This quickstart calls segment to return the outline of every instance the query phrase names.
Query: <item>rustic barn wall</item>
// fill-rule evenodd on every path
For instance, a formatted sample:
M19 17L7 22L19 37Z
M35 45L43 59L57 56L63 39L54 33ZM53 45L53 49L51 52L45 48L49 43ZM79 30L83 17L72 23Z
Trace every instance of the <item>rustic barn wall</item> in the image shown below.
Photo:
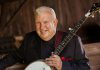
M58 20L59 20L59 25L58 29L63 30L61 31L65 31L67 30L69 26L73 26L80 18L81 16L85 16L84 15L90 8L93 2L94 1L88 0L80 0L82 1L78 0L77 1L73 0L16 0L9 2L5 0L0 5L0 36L6 37L4 36L10 36L25 35L25 33L29 32L33 30L34 30L34 17L33 10L36 10L34 9L40 6L43 6L44 5L52 7L56 11ZM80 29L79 34L81 35L79 36L84 35L82 39L83 41L85 38L85 32ZM92 20L96 21L100 21L100 20L97 20L97 18L100 18L100 16ZM93 21L91 20L90 20L88 21ZM83 27L82 29L84 29ZM86 38L87 40L87 37ZM86 43L86 40L85 41Z
M11 2L7 2L0 4L0 36L9 36L24 35L24 34L33 30L34 30L34 17L33 10L36 10L34 9L40 6L44 6L43 5L52 7L56 11L57 17L59 21L58 29L63 30L61 31L65 31L69 28L67 27L73 26L83 15L84 17L84 15L90 8L93 2L99 2L100 4L100 1L98 0L92 1L94 0L76 0L78 1L74 0L18 0ZM99 23L100 21L100 16L98 16L98 13L95 19L86 20L90 23L95 22L95 23ZM83 33L81 28L78 33L79 35L83 37L84 34Z

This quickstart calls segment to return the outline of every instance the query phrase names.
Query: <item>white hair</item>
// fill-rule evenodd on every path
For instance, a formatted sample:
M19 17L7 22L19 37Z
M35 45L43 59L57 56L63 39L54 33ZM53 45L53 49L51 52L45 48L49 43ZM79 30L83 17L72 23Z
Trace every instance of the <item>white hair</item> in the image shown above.
M54 10L51 8L46 6L42 6L38 8L37 8L34 13L35 15L36 16L46 12L50 13L54 19L56 19L56 15Z

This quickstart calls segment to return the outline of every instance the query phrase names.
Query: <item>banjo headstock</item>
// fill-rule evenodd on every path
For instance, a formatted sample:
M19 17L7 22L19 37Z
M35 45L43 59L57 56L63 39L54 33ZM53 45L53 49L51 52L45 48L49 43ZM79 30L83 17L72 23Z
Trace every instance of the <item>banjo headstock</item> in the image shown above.
M88 13L85 14L86 17L90 17L96 13L96 12L100 12L100 3L94 3Z

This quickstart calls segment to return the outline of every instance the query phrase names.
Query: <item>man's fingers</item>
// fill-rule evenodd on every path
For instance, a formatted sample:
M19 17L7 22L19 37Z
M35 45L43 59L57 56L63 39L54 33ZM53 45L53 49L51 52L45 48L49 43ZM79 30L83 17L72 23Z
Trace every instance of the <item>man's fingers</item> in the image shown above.
M50 66L55 67L57 69L61 69L62 67L62 62L59 56L54 54L53 54L48 58L46 58L46 63Z

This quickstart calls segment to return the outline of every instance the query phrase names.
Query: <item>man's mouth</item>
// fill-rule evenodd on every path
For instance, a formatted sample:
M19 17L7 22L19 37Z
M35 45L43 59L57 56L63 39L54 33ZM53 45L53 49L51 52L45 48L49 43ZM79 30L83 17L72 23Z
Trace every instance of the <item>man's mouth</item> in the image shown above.
M49 30L42 30L40 31L43 35L44 34Z

